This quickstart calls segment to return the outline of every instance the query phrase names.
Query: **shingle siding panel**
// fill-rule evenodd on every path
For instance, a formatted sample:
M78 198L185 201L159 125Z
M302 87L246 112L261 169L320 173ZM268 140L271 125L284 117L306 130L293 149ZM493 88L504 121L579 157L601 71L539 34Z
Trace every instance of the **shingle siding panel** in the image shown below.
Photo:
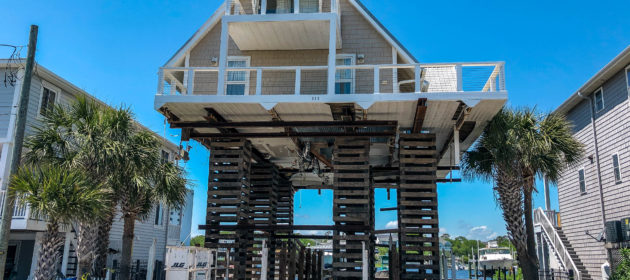
M602 231L603 227L600 199L600 194L596 162L591 163L587 156L595 156L595 147L591 122L591 113L590 102L583 101L567 113L567 117L574 125L574 136L585 145L585 157L577 167L570 168L563 172L558 184L558 191L563 229L572 245L592 276L596 279L601 278L601 264L606 261L606 252L602 244L596 241L584 232L588 230L591 235L597 235ZM607 220L617 220L630 215L630 189L625 172L630 166L628 159L630 155L628 144L630 108L628 102L628 93L622 71L603 84L605 109L596 113L597 136L606 216ZM619 152L622 177L622 184L617 184L614 179L612 160L612 154ZM581 167L585 168L587 190L586 194L580 194L577 170Z
M393 64L392 47L350 3L342 0L341 5L341 24L342 48L337 50L337 54L365 54L365 64ZM230 37L228 56L251 56L251 66L326 66L328 61L328 50L267 51L241 51ZM217 23L208 33L191 51L189 61L191 67L210 67L212 57L219 58L221 27L221 23ZM263 94L294 94L295 71L264 71L263 76ZM326 92L327 70L305 71L302 75L302 87L301 92L305 94L322 94ZM195 94L204 94L215 95L217 88L217 73L197 73L194 80ZM356 70L355 93L374 93L372 70ZM388 83L381 86L381 93L393 93L392 81L393 77L391 70L384 70L380 72L380 80ZM251 72L249 82L249 93L254 94L256 83L256 72Z
M8 127L10 116L11 111L13 104L15 93L15 88L9 84L0 83L0 139L8 136ZM0 76L4 78L5 71L3 68L0 72Z

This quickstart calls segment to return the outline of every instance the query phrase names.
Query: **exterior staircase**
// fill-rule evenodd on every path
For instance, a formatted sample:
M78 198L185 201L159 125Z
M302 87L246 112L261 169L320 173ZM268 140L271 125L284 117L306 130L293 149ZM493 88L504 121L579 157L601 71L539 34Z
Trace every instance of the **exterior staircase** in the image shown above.
M592 276L588 273L587 269L581 261L568 239L562 230L560 226L556 227L556 231L568 253L580 272L582 280L593 280Z
M558 214L554 211L545 211L539 208L534 211L534 220L535 226L540 228L540 234L545 240L541 243L545 245L538 244L538 246L545 246L549 253L549 255L553 255L560 263L563 271L574 271L575 279L578 280L591 280L593 279L580 259L564 233L558 221ZM548 270L550 268L544 268L544 270Z

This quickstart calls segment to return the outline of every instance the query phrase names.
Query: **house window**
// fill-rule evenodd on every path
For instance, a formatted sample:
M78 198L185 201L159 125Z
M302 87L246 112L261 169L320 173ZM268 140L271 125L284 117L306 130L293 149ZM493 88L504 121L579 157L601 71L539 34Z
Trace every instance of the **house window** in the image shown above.
M180 223L180 211L176 210L172 210L170 211L169 224L172 225L179 225Z
M585 173L584 169L581 169L578 171L579 179L580 192L584 193L586 192L585 177Z
M155 218L154 225L159 226L161 226L163 223L163 210L161 205L159 203L156 207Z
M335 94L349 94L354 93L354 84L355 70L351 69L336 70L335 85ZM349 66L355 64L355 59L354 55L338 55L336 61L336 65L341 66Z
M249 89L249 71L233 71L227 70L226 95L248 95ZM238 68L249 67L250 63L250 57L228 57L228 68Z
M600 87L594 94L595 102L595 108L596 112L598 112L604 109L604 102L603 91Z
M162 163L166 163L169 162L170 156L170 154L168 152L164 151L162 151L161 157Z
M318 13L319 11L319 1L317 0L300 0L300 13Z
M613 166L615 181L617 183L621 183L621 174L620 169L619 158L618 154L616 154L612 156Z
M50 88L44 87L43 88L40 103L39 114L42 116L46 116L54 107L58 93Z
M268 0L267 3L267 14L283 14L292 13L293 11L293 0Z

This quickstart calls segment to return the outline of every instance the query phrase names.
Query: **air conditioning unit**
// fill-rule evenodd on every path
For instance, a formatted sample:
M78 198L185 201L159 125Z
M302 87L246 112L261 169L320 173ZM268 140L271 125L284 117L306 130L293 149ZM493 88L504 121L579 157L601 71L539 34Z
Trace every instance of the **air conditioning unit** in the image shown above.
M625 218L621 220L622 241L626 242L630 242L630 216L629 218Z
M606 242L611 243L617 243L622 242L622 234L621 221L610 221L605 223L606 241Z

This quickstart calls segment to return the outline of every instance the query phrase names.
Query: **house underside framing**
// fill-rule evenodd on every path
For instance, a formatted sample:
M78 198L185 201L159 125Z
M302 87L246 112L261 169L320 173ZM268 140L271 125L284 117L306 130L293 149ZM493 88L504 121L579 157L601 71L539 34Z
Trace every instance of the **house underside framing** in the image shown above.
M413 127L401 131L396 120L360 120L352 110L341 110L335 121L282 121L278 115L272 121L228 122L212 108L207 108L206 121L186 122L163 110L173 128L182 128L183 140L196 140L210 150L207 217L206 224L198 227L206 231L206 247L218 249L217 279L295 279L321 279L323 263L323 252L309 249L298 241L302 238L327 239L333 241L333 256L332 273L333 279L375 279L375 264L376 234L385 233L397 234L400 241L394 255L398 259L391 261L390 279L439 279L439 231L437 209L437 182L457 181L438 177L438 173L456 170L457 166L438 166L441 148L436 145L436 134L421 132L426 110L426 100L419 100ZM252 144L252 140L288 138L311 156L318 159L319 174L332 174L331 180L319 184L294 186L290 180L295 174L311 170L288 168L275 164ZM334 192L333 211L334 226L293 225L293 195L299 189L330 189ZM398 208L375 209L375 188L397 189ZM398 211L398 230L375 230L375 211ZM371 164L370 149L374 143L393 143L388 156L390 164ZM294 233L299 230L332 231L333 235L301 235ZM242 128L256 128L261 131L282 129L282 132L238 132ZM267 264L262 265L262 247L268 247ZM198 133L197 129L217 129L218 133Z

